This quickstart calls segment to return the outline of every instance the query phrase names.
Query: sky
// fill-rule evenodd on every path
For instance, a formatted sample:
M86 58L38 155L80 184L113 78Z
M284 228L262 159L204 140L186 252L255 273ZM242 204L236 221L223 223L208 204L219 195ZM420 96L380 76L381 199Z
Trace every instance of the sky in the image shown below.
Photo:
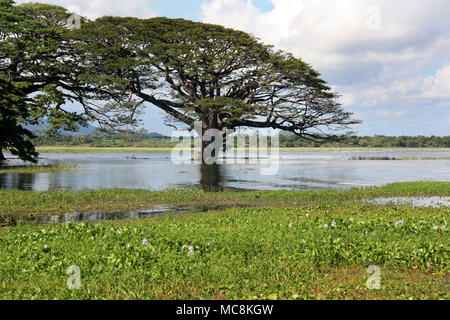
M61 5L91 19L105 15L145 17L164 16L218 24L252 33L266 43L291 53L312 65L341 97L341 102L345 109L354 113L364 123L353 128L359 135L450 135L450 18L450 1L445 0L221 0L38 0L36 1ZM173 129L164 126L161 111L149 105L144 118L144 126L149 131L169 134ZM30 1L15 1L21 3Z

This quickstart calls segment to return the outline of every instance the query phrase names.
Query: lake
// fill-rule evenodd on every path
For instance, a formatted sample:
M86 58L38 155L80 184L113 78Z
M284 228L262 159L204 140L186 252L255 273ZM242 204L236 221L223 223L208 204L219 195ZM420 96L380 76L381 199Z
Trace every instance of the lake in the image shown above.
M367 186L378 186L395 182L418 181L450 181L450 151L402 151L385 149L381 151L322 151L280 152L279 169L276 174L264 176L260 171L264 164L220 165L207 172L197 164L177 165L171 162L171 153L42 153L40 164L58 164L79 166L79 170L61 172L20 174L14 173L0 174L0 188L40 191L55 190L77 190L113 188L136 188L158 190L169 188L207 188L211 184L226 189L262 190L344 188ZM423 157L448 158L439 160L358 160L360 159L425 158ZM17 160L9 160L8 165L22 164Z

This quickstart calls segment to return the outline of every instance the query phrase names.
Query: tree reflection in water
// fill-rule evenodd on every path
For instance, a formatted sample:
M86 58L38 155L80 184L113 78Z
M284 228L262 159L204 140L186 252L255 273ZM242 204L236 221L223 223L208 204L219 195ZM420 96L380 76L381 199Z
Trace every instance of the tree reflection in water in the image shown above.
M224 171L225 167L218 164L207 165L209 164L202 164L200 167L200 173L201 175L200 180L200 184L203 190L207 192L219 192L224 191L223 183Z

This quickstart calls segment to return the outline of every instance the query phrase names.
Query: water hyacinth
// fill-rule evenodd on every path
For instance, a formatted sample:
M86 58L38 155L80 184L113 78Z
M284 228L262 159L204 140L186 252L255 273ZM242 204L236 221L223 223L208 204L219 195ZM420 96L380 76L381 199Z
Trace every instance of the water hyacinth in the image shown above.
M194 247L192 245L188 247L188 256L189 256L193 255L194 251Z
M397 228L403 225L404 221L403 223L403 220L400 220L395 223L395 227Z
M332 222L331 226L334 227L336 227L337 224L336 221L332 221Z
M439 229L439 226L436 225L432 228L436 231L440 230Z
M147 245L148 243L148 241L145 237L142 241L142 245Z

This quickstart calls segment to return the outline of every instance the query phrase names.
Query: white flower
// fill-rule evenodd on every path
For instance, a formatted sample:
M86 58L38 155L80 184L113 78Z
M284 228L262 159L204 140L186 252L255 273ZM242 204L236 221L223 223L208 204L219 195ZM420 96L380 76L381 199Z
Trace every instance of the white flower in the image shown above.
M145 237L142 241L142 245L147 245L148 243L148 241Z
M328 229L329 225L328 227L328 224L324 224L324 229Z

